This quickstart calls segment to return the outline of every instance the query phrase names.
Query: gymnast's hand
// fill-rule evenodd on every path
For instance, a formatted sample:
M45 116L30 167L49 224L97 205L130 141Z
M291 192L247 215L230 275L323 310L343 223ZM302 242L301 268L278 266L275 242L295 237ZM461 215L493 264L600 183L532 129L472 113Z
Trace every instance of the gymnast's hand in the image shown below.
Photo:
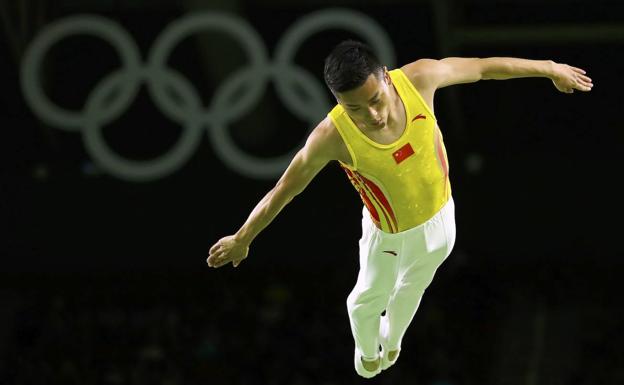
M222 238L211 247L209 252L209 256L207 259L208 266L218 268L223 266L231 262L235 268L247 257L249 250L249 245L239 240L233 235Z
M551 78L556 88L560 91L566 93L573 93L575 89L586 92L591 90L593 86L592 79L586 76L586 72L582 69L574 67L564 64L554 63Z

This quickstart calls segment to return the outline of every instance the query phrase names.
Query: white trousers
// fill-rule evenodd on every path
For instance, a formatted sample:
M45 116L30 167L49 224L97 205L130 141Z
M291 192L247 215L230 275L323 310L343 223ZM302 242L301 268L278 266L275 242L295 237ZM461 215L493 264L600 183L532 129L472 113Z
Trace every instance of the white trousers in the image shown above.
M359 242L359 258L360 268L356 284L347 299L347 309L355 345L365 360L377 360L381 338L385 342L383 347L389 351L400 349L403 337L417 310L425 290L431 282L437 269L452 251L456 237L454 205L452 196L439 212L426 222L416 227L394 234L381 231L372 223L367 208L363 208L362 237ZM380 336L380 327L381 313L386 310L384 320L387 324L383 326L385 336Z

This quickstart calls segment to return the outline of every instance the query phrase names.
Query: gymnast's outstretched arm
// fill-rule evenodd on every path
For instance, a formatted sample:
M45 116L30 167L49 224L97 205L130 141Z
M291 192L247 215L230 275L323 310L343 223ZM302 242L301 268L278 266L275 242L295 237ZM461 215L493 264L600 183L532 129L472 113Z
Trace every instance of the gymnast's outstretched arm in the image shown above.
M583 69L555 62L551 60L535 60L507 57L472 58L454 57L450 57L439 60L431 59L421 59L408 64L402 67L407 76L416 84L417 88L436 89L456 84L467 83L490 79L501 80L530 77L543 77L551 79L557 89L565 93L571 93L575 90L587 92L591 90L593 86L592 79L588 77Z
M305 144L294 157L287 169L278 181L273 189L269 191L255 207L241 228L234 234L222 238L210 248L207 264L211 267L219 268L231 262L235 268L247 257L250 244L257 235L272 222L272 221L290 201L304 190L311 181L325 166L330 161L338 158L339 148L342 144L330 119L326 118L312 131Z

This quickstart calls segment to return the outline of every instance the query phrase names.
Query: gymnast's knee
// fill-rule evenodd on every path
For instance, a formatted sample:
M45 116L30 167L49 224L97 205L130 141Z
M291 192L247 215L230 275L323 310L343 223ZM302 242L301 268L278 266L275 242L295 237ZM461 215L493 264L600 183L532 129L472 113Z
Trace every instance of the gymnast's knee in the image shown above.
M368 289L360 292L354 291L348 297L346 303L349 314L360 313L380 314L386 307L388 303L391 294L391 290Z

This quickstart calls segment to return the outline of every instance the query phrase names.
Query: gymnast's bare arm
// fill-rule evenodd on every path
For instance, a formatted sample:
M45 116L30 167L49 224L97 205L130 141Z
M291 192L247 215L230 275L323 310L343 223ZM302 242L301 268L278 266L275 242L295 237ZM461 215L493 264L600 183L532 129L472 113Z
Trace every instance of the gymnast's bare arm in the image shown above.
M551 60L534 60L506 57L473 58L449 57L440 60L428 59L421 59L403 66L402 69L419 90L432 92L440 88L456 84L469 83L489 79L503 80L516 78L533 77L543 77L551 79L558 90L565 93L572 93L576 90L587 92L591 90L593 86L592 79L588 77L583 69L555 62Z
M339 159L341 152L340 146L344 146L337 132L330 119L326 118L311 133L304 146L294 157L287 169L275 185L255 207L242 227L234 234L222 238L211 247L207 261L208 266L218 268L230 263L236 267L247 257L250 245L253 240L279 213L294 197L302 192L316 175L322 170L329 161Z

